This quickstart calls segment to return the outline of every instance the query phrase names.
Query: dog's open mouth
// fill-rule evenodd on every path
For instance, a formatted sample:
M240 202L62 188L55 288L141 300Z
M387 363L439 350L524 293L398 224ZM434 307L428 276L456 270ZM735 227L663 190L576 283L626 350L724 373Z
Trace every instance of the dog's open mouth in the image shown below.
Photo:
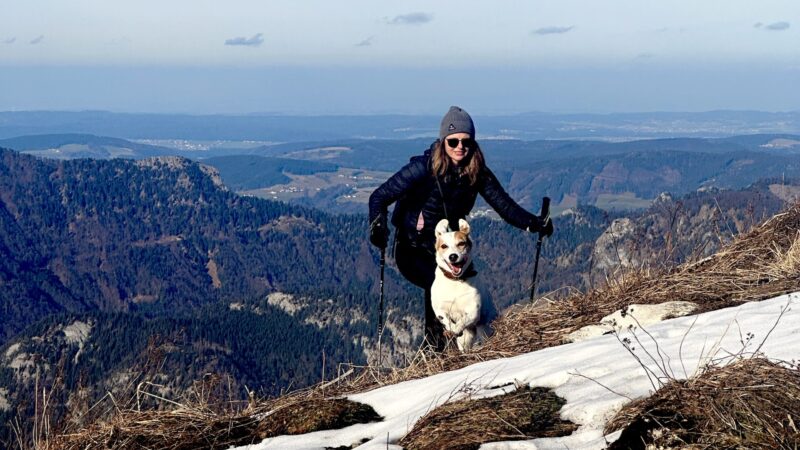
M447 262L448 267L449 267L453 275L457 277L460 276L463 269L466 263L466 259L459 262L458 262L453 263Z

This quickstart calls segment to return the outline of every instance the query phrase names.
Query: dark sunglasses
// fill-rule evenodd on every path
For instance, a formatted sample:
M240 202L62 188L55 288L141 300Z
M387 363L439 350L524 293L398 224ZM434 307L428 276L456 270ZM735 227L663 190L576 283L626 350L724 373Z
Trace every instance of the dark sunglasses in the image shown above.
M475 145L475 140L471 138L465 138L461 139L455 138L447 138L446 141L448 146L452 148L456 148L461 141L463 148L471 148Z

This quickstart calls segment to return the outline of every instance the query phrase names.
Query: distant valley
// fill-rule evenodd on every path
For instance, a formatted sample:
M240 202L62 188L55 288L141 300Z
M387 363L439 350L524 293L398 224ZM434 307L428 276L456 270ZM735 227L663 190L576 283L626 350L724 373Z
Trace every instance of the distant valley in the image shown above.
M115 113L102 111L61 112L56 111L0 111L0 139L28 135L75 133L123 137L127 139L168 142L192 141L206 144L233 141L282 143L355 139L403 140L420 138L428 140L436 136L441 115L402 115L398 114L334 116L317 115L311 116L275 114L219 115L156 114ZM480 139L514 139L528 141L547 139L605 140L610 141L679 137L728 137L738 135L769 134L800 134L800 112L710 111L706 112L669 112L590 114L560 114L533 112L517 114L475 115Z
M539 141L487 140L481 142L490 166L512 196L528 209L537 209L542 195L552 197L555 213L584 204L607 210L645 209L662 191L680 196L698 189L741 189L766 176L788 178L800 177L800 135L755 135L712 139L704 138L654 139L620 142L549 140ZM119 139L85 135L46 135L0 140L0 145L7 145L33 155L69 159L82 157L103 158L138 158L179 154L217 168L225 184L233 191L268 199L284 201L337 213L364 213L369 193L408 161L411 156L422 153L430 143L430 139L392 140L351 140L258 145L254 142L239 147L228 141L223 148L186 149L185 141L179 148L158 147ZM479 203L478 210L483 211L487 206Z

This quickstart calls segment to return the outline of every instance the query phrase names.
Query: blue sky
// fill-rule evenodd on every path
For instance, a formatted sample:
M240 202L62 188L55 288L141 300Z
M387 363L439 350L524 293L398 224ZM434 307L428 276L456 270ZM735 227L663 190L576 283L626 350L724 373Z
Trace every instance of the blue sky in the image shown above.
M662 1L622 0L377 2L364 0L278 2L261 0L185 0L124 2L103 0L0 0L0 86L0 110L53 109L105 109L115 111L210 113L280 112L297 113L436 113L455 103L485 114L531 111L573 112L666 111L695 111L717 109L800 110L800 4L795 0Z

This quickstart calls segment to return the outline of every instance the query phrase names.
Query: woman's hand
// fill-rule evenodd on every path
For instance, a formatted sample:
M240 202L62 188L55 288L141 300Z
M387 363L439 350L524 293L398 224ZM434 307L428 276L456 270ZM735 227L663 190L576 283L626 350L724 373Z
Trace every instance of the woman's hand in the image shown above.
M551 219L548 214L546 217L536 216L535 217L530 225L528 226L527 231L537 233L537 232L546 237L550 237L554 231L554 227Z
M388 226L386 216L382 215L375 216L375 218L371 223L369 229L369 238L371 243L379 249L384 249L387 247L389 234Z

